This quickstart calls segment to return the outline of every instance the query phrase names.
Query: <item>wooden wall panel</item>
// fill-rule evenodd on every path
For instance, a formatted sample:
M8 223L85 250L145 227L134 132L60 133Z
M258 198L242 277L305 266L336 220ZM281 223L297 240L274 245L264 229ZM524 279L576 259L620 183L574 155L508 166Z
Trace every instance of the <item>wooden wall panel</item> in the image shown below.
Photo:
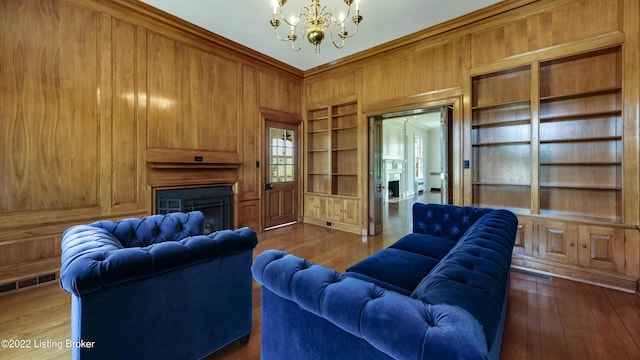
M241 123L242 129L238 139L238 143L242 144L242 154L241 158L243 164L240 170L240 176L243 180L239 185L239 196L240 200L247 200L258 199L260 196L260 176L261 168L256 166L256 162L261 161L260 130L260 126L256 126L260 120L259 103L258 99L259 77L258 71L253 66L244 66L242 74L243 85L242 90L243 105L241 108Z
M145 194L141 192L140 182L142 174L139 158L145 146L139 142L140 122L146 120L138 117L137 108L140 102L138 84L139 73L144 70L143 64L138 63L138 42L145 40L138 37L138 30L136 26L122 21L113 20L112 30L113 38L112 48L113 84L113 93L111 97L113 103L111 145L110 149L112 164L111 178L112 200L110 205L119 206L117 205L131 204L136 208L140 199Z
M236 143L238 115L237 109L240 103L238 96L239 81L238 74L238 63L178 42L161 35L150 32L148 40L149 54L148 123L149 135L147 144L149 148L189 149L230 152L238 151Z
M499 25L488 29L484 29L473 33L471 49L472 66L483 65L512 56L558 45L582 40L622 30L622 20L621 13L623 0L577 0L575 1L553 1L547 2L546 8L523 18L510 21L501 21Z
M463 80L461 74L461 63L462 55L460 39L454 39L450 41L438 44L420 44L392 54L374 57L363 66L362 72L363 90L362 97L364 106L374 103L391 99L407 97L425 93L436 90L448 89L462 86Z
M261 128L258 124L260 117L258 92L259 86L259 72L255 67L246 65L242 67L242 91L243 105L240 110L240 120L241 129L238 141L241 146L241 157L242 165L239 170L239 176L241 180L238 187L237 225L240 227L247 226L260 230L260 208L259 204L262 167L256 166L256 162L261 161Z
M179 141L176 136L180 130L180 125L177 98L178 90L176 86L175 72L177 67L176 50L176 44L174 40L149 31L147 39L148 57L147 63L149 76L147 87L146 101L148 117L147 136L147 148L180 148ZM188 119L181 119L188 125Z
M98 14L85 8L55 1L3 1L0 5L0 65L0 214L44 210L91 207L98 206L98 174L99 128L97 91L100 87L98 76L99 56L98 43Z
M60 250L60 239L58 235L39 236L36 236L24 239L23 241L5 244L0 252L0 267L10 265L33 262L42 259L59 256Z
M357 92L358 81L357 80L356 71L352 69L324 73L320 76L309 78L305 78L304 85L304 101L307 105L307 107L326 106L333 103L340 102L340 99L356 96Z
M256 231L260 231L261 227L260 222L260 204L259 200L250 200L248 201L244 201L238 202L238 207L237 212L238 220L237 218L238 227L244 227L244 226L253 228Z
M302 78L283 76L283 73L261 69L259 77L259 102L261 108L275 110L292 114L301 114L302 94Z

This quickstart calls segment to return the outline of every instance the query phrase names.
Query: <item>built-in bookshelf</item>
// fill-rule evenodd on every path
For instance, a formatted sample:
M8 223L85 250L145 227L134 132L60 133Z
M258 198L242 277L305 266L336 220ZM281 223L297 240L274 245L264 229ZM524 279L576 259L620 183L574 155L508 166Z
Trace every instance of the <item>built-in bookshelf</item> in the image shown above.
M307 130L307 192L325 194L352 196L358 196L358 171L357 122L357 105L354 101L346 104L333 105L308 111Z
M530 213L531 203L531 100L530 96L531 70L530 65L475 77L471 81L473 90L471 135L472 157L472 170L473 204L482 206L508 208L519 213Z
M607 48L577 53L569 56L537 60L515 68L474 75L471 80L472 92L471 147L472 201L475 206L510 209L518 214L520 225L512 265L608 284L615 287L635 289L635 278L627 277L627 240L638 237L634 219L625 219L625 183L631 183L636 164L625 164L625 133L624 108L622 46L612 46Z
M316 224L330 226L357 233L361 233L360 214L360 186L364 186L359 183L357 102L352 101L346 103L330 105L311 109L307 111L306 130L306 178L304 202L305 221Z
M540 213L544 215L578 217L601 221L622 222L622 177L623 143L621 49L617 47L540 63L540 117L539 121L540 137Z
M306 160L307 168L307 179L306 188L308 192L327 194L331 194L330 171L330 154L331 156L330 145L329 108L319 108L321 109L310 110L307 122L307 136L306 140L307 150L307 156Z
M621 47L607 49L539 62L511 69L472 77L472 122L471 127L473 204L480 206L508 208L520 214L538 214L553 217L564 217L617 223L622 221L623 147Z
M357 110L356 103L349 103L330 107L332 111L331 122L331 148L332 156L331 160L332 172L332 193L337 195L354 196L358 196L358 175L357 171L358 167L357 128Z

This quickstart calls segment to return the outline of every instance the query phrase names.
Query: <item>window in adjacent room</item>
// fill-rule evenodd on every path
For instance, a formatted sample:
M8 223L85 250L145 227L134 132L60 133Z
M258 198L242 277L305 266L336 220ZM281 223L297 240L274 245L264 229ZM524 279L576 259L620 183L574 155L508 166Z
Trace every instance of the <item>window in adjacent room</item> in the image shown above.
M424 179L423 158L423 139L418 136L414 136L414 172L415 179Z

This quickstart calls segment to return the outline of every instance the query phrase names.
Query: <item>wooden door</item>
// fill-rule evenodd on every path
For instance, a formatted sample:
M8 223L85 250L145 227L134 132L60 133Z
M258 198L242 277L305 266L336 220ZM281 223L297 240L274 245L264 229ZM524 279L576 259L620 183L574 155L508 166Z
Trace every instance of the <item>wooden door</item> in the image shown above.
M440 110L441 121L440 122L440 163L441 195L440 204L453 204L453 178L449 172L452 167L452 150L451 141L449 141L449 137L451 125L451 121L453 118L453 106L443 106Z
M383 206L383 190L382 167L382 119L379 117L370 119L369 144L369 224L368 235L377 235L383 233L383 222L382 218Z
M298 215L298 195L298 159L298 138L297 125L267 120L265 128L265 139L266 149L265 153L264 198L265 229L297 221Z

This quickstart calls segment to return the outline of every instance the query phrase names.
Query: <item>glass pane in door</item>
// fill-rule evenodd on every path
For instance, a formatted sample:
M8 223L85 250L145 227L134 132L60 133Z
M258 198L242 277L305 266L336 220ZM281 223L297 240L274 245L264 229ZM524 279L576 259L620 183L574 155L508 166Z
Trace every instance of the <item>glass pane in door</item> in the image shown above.
M295 168L295 146L294 131L285 129L273 128L269 128L269 168L268 183L290 182L294 182Z

